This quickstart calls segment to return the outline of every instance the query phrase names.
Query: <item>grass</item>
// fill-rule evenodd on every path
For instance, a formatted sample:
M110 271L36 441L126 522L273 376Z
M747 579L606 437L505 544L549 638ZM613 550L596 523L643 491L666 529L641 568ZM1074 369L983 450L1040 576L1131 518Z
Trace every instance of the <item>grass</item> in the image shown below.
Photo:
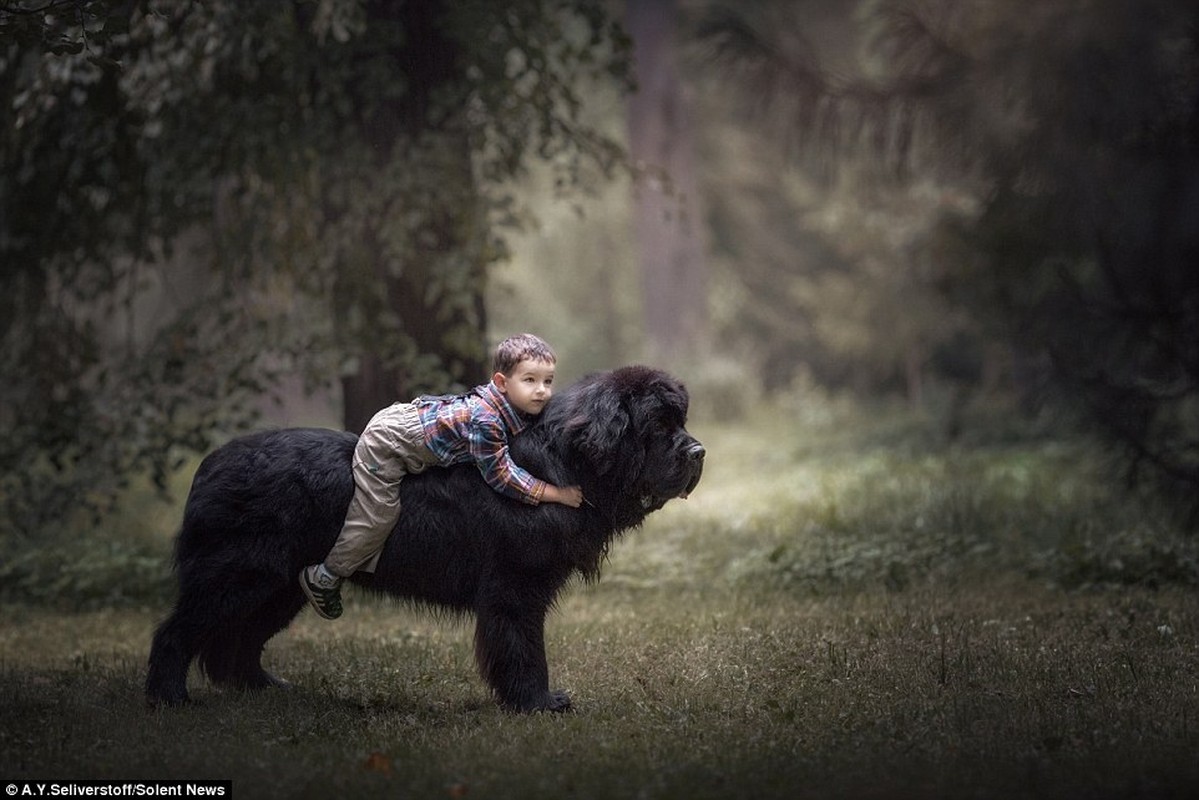
M223 693L193 678L194 705L182 710L147 710L140 689L150 633L166 605L160 601L69 613L43 602L8 604L0 623L0 777L231 778L238 797L396 796L561 798L892 797L1186 797L1199 785L1199 602L1191 576L1195 542L1172 529L1167 518L1109 491L1082 445L1051 441L991 442L956 451L923 444L912 432L880 424L849 428L838 416L782 437L765 423L699 430L711 462L700 490L686 503L674 503L617 546L601 583L571 588L548 627L552 683L573 692L577 711L567 715L510 716L492 706L470 664L470 627L358 597L336 624L306 614L267 648L267 666L298 684L291 692Z

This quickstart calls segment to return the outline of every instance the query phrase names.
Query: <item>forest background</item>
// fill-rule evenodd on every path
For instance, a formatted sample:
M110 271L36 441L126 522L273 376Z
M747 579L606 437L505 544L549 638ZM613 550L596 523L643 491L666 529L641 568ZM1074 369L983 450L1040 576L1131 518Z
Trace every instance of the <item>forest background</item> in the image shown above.
M661 362L689 380L699 409L735 418L750 403L808 385L867 399L897 397L930 412L949 440L961 433L963 410L978 397L1000 398L1032 418L1048 411L1116 442L1128 478L1148 478L1187 505L1199 480L1199 328L1196 20L1189 5L1164 2L947 3L928 2L598 3L366 3L349 0L265 4L6 1L0 14L4 178L0 188L3 367L0 496L5 540L41 541L81 507L103 517L136 475L159 484L232 431L330 408L351 431L392 399L469 385L486 377L486 346L505 331L536 329L560 347L564 378L634 360Z
M693 387L697 408L734 418L751 403L809 385L870 400L897 397L929 413L950 440L961 432L963 409L982 396L1093 431L1118 445L1125 476L1152 481L1187 505L1199 480L1196 403L1199 343L1196 38L1194 9L1172 2L939 3L935 2L589 3L365 3L349 0L264 4L6 1L0 14L4 178L0 186L1 329L4 384L0 391L0 500L5 540L42 542L80 508L104 516L136 475L159 484L231 432L273 421L319 421L355 430L387 401L481 382L489 343L506 331L536 329L560 347L564 378L642 359L668 365Z

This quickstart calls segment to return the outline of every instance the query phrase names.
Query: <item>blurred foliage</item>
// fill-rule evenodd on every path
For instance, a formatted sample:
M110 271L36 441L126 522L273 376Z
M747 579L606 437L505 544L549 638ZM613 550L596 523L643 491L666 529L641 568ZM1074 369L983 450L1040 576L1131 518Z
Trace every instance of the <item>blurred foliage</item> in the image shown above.
M861 402L812 384L754 408L739 424L701 423L694 430L711 454L701 486L686 503L671 504L652 522L661 536L631 539L621 567L649 584L666 580L679 569L722 576L752 593L767 586L805 597L868 591L950 590L986 581L1027 582L1068 589L1131 585L1199 587L1199 538L1187 534L1184 517L1149 484L1127 493L1113 462L1098 443L1040 419L1030 420L1000 400L970 407L961 439L948 445L933 414L896 402Z
M550 164L533 165L528 174L511 186L529 211L528 224L508 237L512 256L494 269L488 289L488 323L496 339L515 329L530 329L552 342L558 356L557 377L564 385L591 371L606 369L638 359L641 348L641 294L637 291L639 276L629 229L629 182L620 175L609 181L588 180L585 191L565 194ZM588 104L582 112L583 120L617 139L621 134L621 97L611 86L595 85L587 87Z
M1199 586L1199 548L1194 540L1180 537L1177 518L1155 506L1149 497L1130 498L1112 490L1111 477L1084 465L1101 460L1083 444L1048 441L925 455L886 449L824 473L820 492L809 500L755 519L748 525L766 525L775 543L750 550L736 561L733 574L754 584L765 579L794 591L819 594L851 588L882 587L898 592L928 581L951 584L1004 573L1043 579L1068 588L1102 585Z
M149 473L160 487L189 451L203 451L216 436L248 424L281 375L303 375L309 388L342 379L347 403L356 409L476 380L483 372L487 268L507 254L501 231L522 221L519 207L505 185L534 161L550 163L565 187L589 170L609 172L621 157L613 140L580 122L580 81L625 81L628 43L601 3L578 0L396 3L320 0L268 3L95 0L91 2L4 2L0 7L0 367L5 379L0 388L0 525L6 534L50 533L73 508L107 513L131 474Z
M0 601L8 603L16 602L73 611L128 607L160 607L169 602L176 590L176 581L160 548L141 546L117 540L86 539L81 541L63 542L40 548L26 550L0 566Z
M1193 506L1199 481L1199 181L1199 9L1167 0L1040 3L868 0L853 4L807 0L749 5L708 4L696 30L709 64L716 64L754 105L758 120L775 120L805 177L800 191L758 190L763 199L748 211L731 200L715 213L718 242L728 258L748 268L735 272L753 326L736 330L779 383L806 364L825 376L839 363L859 375L848 382L880 387L904 373L909 396L919 400L920 374L938 374L966 388L1005 379L1032 404L1050 393L1088 410L1091 420L1127 448L1132 472L1147 464ZM756 217L758 235L739 239L721 228L740 231L748 216ZM746 181L760 188L763 166L750 164Z
M768 391L780 391L807 375L828 387L852 389L861 394L902 393L915 405L922 405L941 383L983 384L984 361L993 357L982 344L979 321L941 292L943 272L932 231L945 214L973 212L977 199L936 171L904 171L897 133L877 143L883 152L865 149L867 117L855 106L873 98L829 85L829 74L859 75L870 67L868 55L856 45L862 26L852 4L810 1L795 3L765 3L752 6L698 4L693 21L692 63L714 90L697 95L708 130L705 145L713 248L727 291L718 311L724 341L756 363Z

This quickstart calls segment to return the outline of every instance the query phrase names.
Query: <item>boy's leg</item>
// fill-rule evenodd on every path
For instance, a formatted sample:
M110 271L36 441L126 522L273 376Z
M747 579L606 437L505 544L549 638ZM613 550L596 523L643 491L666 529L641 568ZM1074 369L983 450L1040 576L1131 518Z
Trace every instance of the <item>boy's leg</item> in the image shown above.
M323 563L310 566L301 573L300 583L315 611L325 619L335 619L342 614L340 583L363 565L373 560L382 547L395 524L399 513L399 481L386 480L355 463L354 468L355 491L347 510L346 518L338 538Z
M399 491L400 479L383 478L357 463L354 467L355 493L347 509L346 520L336 542L324 561L324 567L338 578L347 578L372 561L380 551L395 525L400 513Z
M371 571L400 514L399 485L405 474L422 470L430 458L423 442L423 434L416 411L409 404L397 404L379 412L366 427L355 450L353 465L355 488L341 533L323 563L306 568L301 574L300 583L317 613L330 620L341 615L340 582L360 569Z

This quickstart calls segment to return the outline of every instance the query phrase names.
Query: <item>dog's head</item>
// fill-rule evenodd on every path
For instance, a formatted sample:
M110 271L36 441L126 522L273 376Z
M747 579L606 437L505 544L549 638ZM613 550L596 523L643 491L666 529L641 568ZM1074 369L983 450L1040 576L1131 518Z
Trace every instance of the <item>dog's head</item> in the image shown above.
M633 366L588 376L564 392L546 412L556 415L566 449L575 463L594 480L607 501L644 514L662 507L669 499L687 496L699 484L706 450L685 428L689 401L685 386L665 372L647 367Z

